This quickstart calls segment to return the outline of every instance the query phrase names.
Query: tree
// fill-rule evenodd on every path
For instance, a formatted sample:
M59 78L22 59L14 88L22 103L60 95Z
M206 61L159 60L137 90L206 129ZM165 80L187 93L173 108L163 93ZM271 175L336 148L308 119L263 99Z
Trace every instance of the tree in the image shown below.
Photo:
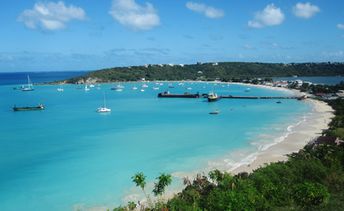
M152 204L152 203L149 196L145 191L146 180L146 176L141 172L138 173L136 173L133 177L132 175L132 180L136 185L136 186L141 188L148 202L148 204L151 208Z
M136 207L136 203L131 201L127 203L129 204L127 205L129 210L131 211L135 209Z
M157 184L156 182L153 190L153 192L155 196L159 196L160 194L160 196L165 192L165 188L169 185L171 184L172 180L172 176L170 174L166 174L162 173L159 177L155 178L159 180L158 181Z
M325 186L322 185L318 183L313 183L305 182L305 183L297 185L294 192L293 197L296 204L304 208L312 208L312 207L321 205L327 203L329 198L329 194Z

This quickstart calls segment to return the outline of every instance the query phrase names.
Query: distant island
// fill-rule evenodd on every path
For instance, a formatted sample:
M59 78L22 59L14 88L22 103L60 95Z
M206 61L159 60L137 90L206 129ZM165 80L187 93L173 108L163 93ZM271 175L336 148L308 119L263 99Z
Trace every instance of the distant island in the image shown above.
M319 76L338 76L344 75L344 63L333 63L329 62L315 63L290 63L286 64L282 63L268 63L246 62L224 62L204 63L193 64L149 64L141 66L117 67L98 70L89 72L82 76L72 78L64 81L66 83L85 83L89 82L96 83L100 83L122 81L137 81L143 79L151 81L158 80L194 80L211 81L215 80L237 82L241 82L245 79L251 79L252 77L269 78L274 77Z

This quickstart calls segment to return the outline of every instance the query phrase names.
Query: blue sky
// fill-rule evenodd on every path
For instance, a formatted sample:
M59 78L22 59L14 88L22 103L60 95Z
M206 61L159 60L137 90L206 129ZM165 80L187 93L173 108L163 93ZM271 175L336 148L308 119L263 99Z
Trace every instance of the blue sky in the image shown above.
M344 61L344 0L313 0L309 1L285 0L191 0L66 0L62 1L10 0L2 0L0 4L1 9L0 18L0 72L30 71L94 70L108 67L168 63L178 64L213 61L282 62L301 62Z

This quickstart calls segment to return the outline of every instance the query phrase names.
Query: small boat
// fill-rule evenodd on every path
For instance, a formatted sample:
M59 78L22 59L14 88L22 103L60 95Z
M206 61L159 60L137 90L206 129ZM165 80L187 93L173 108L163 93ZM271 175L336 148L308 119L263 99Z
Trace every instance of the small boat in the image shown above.
M168 87L169 88L174 88L173 84L169 84Z
M187 90L192 90L192 88L190 87L188 87Z
M207 100L208 98L208 102L214 102L218 100L219 100L219 98L217 94L213 92L210 92L208 95Z
M138 89L135 85L133 88L132 86L132 90L137 90Z
M153 87L153 90L159 90L159 87Z
M119 89L124 89L125 87L123 85L119 84L115 87Z
M60 87L58 88L57 89L58 92L63 92L65 90L61 87Z
M104 99L103 106L98 108L97 107L97 112L100 113L106 113L111 112L111 109L106 107L106 103L105 94L104 92L104 97L103 101Z
M216 110L209 112L209 114L216 115L220 113L220 112L217 108Z
M115 86L117 87L113 87L110 89L118 92L122 92L123 90L122 86Z
M148 88L148 85L147 84L143 84L142 87L143 88Z
M31 111L40 110L44 110L45 108L43 104L40 104L36 106L17 107L16 104L13 108L13 111Z
M143 92L146 90L142 89L139 91Z
M22 91L33 91L34 90L33 85L30 79L29 75L27 75L27 78L28 82L27 86L24 86L24 84L21 88Z
M88 88L88 85L85 85L84 90L86 91L90 91L90 88Z
M275 102L278 104L279 104L283 103L280 101Z

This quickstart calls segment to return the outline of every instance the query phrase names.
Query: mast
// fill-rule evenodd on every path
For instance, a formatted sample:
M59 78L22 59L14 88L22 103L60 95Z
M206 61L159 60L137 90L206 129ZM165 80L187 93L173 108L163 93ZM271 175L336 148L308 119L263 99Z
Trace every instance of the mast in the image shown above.
M103 94L103 99L104 103L102 104L104 104L104 108L106 108L106 102L105 95L105 91Z
M32 88L32 83L30 79L29 75L27 75L28 83L28 88Z

